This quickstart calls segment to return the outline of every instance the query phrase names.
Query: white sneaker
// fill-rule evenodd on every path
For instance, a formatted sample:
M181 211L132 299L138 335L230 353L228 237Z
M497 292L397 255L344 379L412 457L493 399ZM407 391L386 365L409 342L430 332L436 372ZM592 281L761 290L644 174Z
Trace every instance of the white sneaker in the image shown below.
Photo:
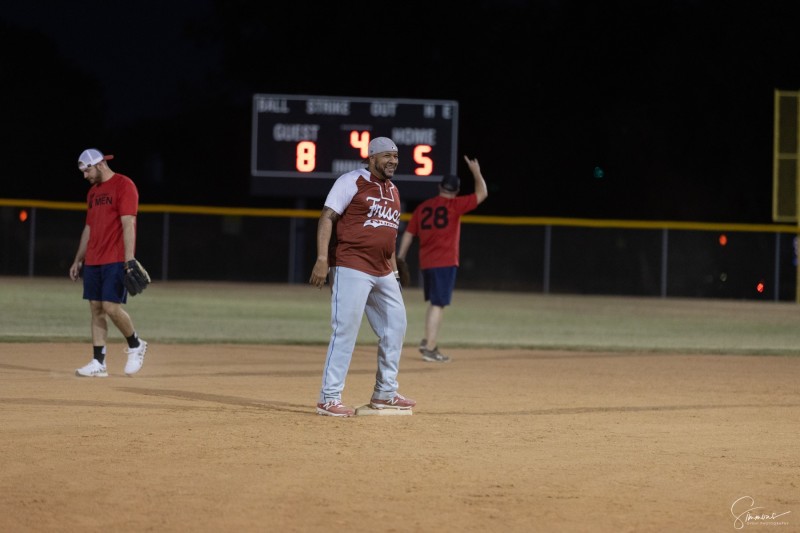
M136 373L141 369L147 348L147 342L139 338L140 345L136 348L126 348L125 351L128 355L128 359L124 371L126 375L130 376Z
M98 360L92 359L88 364L81 368L75 370L75 375L81 377L108 377L107 370L105 364L101 364Z

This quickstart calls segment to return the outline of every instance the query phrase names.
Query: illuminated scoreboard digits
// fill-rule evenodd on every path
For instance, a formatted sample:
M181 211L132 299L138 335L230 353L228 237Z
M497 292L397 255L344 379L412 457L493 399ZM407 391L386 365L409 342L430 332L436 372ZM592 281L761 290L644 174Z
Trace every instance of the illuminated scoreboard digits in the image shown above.
M399 165L394 177L395 181L439 181L444 174L456 174L457 155L458 103L454 101L256 94L253 100L253 123L251 172L255 189L267 192L268 188L255 186L260 178L278 178L296 180L304 178L334 178L353 169L365 168L369 142L376 137L390 137L399 149Z

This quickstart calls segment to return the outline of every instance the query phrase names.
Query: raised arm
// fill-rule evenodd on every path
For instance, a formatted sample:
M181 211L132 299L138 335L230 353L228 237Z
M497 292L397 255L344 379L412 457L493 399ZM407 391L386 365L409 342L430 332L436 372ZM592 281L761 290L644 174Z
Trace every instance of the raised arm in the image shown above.
M464 154L464 158L474 179L474 190L477 197L477 203L480 204L488 197L488 191L486 183L481 173L480 166L477 158L471 159Z

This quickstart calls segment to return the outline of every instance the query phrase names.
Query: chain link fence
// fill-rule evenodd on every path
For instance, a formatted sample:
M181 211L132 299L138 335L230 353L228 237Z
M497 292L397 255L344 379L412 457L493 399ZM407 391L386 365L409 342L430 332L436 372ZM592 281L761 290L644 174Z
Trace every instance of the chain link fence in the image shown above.
M797 263L797 227L789 225L759 225L466 216L463 220L457 288L464 289L595 295L618 295L652 297L723 298L755 300L796 301ZM142 205L138 219L137 256L155 280L189 280L285 283L306 283L315 258L318 211ZM0 276L67 276L85 220L84 204L0 199ZM416 242L408 254L413 283L420 284Z

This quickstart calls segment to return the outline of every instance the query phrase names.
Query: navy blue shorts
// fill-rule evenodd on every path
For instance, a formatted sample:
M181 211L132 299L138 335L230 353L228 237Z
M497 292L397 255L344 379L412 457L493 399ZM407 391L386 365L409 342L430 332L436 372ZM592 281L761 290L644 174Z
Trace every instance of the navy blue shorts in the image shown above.
M450 305L456 280L457 266L450 267L441 267L422 270L424 294L425 301L429 301L433 305L444 307Z
M127 300L127 291L124 284L124 263L121 262L103 265L84 266L82 272L84 288L83 299L94 301L105 301L125 304Z

